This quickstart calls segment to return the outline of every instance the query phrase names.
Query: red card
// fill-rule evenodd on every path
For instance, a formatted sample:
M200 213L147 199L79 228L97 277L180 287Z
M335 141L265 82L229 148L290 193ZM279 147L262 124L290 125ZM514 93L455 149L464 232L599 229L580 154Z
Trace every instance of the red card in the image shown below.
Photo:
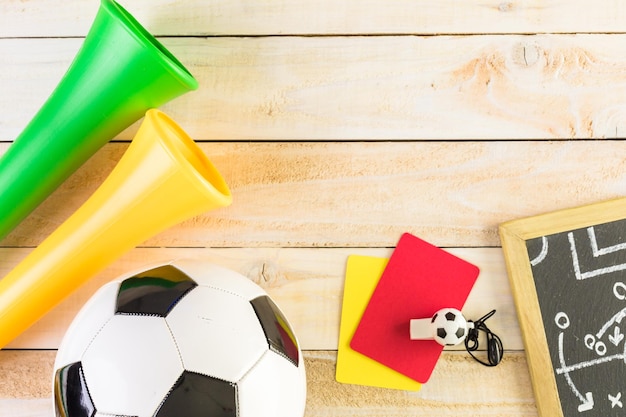
M461 310L479 274L479 268L410 234L403 234L372 295L350 344L351 348L421 383L425 383L429 378L444 347L433 340L410 340L409 324L411 319L431 317L438 309L452 307Z

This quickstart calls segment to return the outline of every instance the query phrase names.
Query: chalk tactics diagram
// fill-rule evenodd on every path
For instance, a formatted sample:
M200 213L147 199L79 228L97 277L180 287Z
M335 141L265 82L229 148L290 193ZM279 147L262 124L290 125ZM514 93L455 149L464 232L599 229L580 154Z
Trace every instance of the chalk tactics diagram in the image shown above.
M573 266L576 277L576 279L581 280L592 278L618 271L626 270L626 262L615 264L609 262L605 267L596 267L587 271L581 265L579 251L573 232L569 232L567 235L570 245ZM595 227L590 227L586 229L588 238L588 245L594 258L598 259L605 255L611 254L620 251L626 251L626 242L622 242L602 247L598 245L595 229ZM547 237L541 237L541 249L538 255L530 261L531 265L535 266L539 264L547 257L549 246Z
M621 378L616 384L605 386L602 392L598 391L586 373L591 372L597 367L599 375L603 375L610 366L612 370L619 366L619 374L626 376L626 337L624 331L626 327L626 271L620 275L615 273L626 270L626 242L602 242L602 234L598 234L594 226L575 232L567 232L567 244L560 247L569 249L572 271L561 275L550 274L550 279L561 279L590 282L601 279L606 276L608 281L598 288L607 293L602 295L606 318L596 316L592 319L577 317L577 334L572 334L572 318L585 313L585 309L565 302L552 313L553 323L558 331L548 336L557 337L556 344L550 342L551 349L555 345L557 359L553 358L554 371L557 379L562 379L571 393L577 400L574 412L587 415L626 415L624 404L626 400L626 378ZM550 255L550 239L543 237L534 245L533 258L529 260L532 267L539 267ZM563 295L566 296L578 284L564 283ZM582 333L580 327L590 327L590 323L597 327L585 329ZM564 248L559 259L566 259ZM582 351L588 354L573 354ZM583 346L571 346L576 343Z
M617 271L626 270L626 263L610 264L606 266L585 271L581 267L577 248L573 232L568 232L568 239L570 243L573 265L577 280L581 280L596 277ZM626 242L623 242L599 248L594 227L587 228L587 233L589 240L589 244L594 258L598 258L619 251L626 250Z
M622 347L621 353L607 355L607 344L600 339L606 334L608 334L608 341L617 348L624 339L624 334L621 333L621 328L615 325L613 334L605 332L609 328L614 324L620 324L623 318L626 317L626 309L619 312L614 316L595 334L587 334L584 339L585 348L596 352L598 358L573 364L567 364L565 360L564 347L564 332L569 326L570 320L567 314L563 312L559 312L555 318L556 325L562 330L558 336L558 352L560 367L555 370L556 374L564 377L573 394L579 399L580 403L577 408L579 412L592 410L594 406L594 399L593 392L589 391L583 395L577 387L570 375L573 372L586 368L614 361L620 361L626 364L626 342ZM607 399L611 404L611 408L623 408L623 404L621 400L622 395L622 391L617 391L614 395L608 394Z

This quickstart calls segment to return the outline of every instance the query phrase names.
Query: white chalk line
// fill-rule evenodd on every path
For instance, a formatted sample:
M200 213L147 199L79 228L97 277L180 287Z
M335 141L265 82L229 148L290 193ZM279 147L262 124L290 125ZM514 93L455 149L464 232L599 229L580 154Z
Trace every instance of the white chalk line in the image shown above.
M621 264L613 265L609 267L601 268L585 272L581 272L581 270L573 232L568 232L568 239L570 243L571 252L574 271L577 280L582 280L595 277L606 274L619 271L626 270L626 263Z
M556 370L557 374L567 374L574 371L605 363L610 362L616 360L624 360L624 354L616 354L614 355L608 356L588 361L582 362L577 364L566 366L562 363L562 367Z
M626 308L624 308L617 313L610 319L606 322L596 335L598 339L602 337L607 330L615 323L621 323L621 321L625 316L626 318Z
M534 258L534 259L530 261L531 265L531 266L535 266L542 262L546 257L548 253L548 242L547 237L543 236L542 239L542 248L538 256Z
M563 374L572 392L578 397L581 402L585 403L587 400L578 390L575 385L569 374L568 368L565 363L563 351L563 331L559 335L558 343L558 347L559 361L561 366L562 367L556 370L556 374Z
M600 249L598 246L594 227L588 227L587 231L590 241L594 257L598 257L604 255L626 249L626 243L622 243L615 245L606 247Z

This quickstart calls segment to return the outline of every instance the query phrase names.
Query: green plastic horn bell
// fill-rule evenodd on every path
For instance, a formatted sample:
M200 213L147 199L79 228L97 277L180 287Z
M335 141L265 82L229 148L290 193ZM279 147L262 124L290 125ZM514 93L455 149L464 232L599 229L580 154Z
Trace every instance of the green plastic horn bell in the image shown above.
M5 237L72 173L109 140L143 116L148 109L157 107L186 92L197 88L197 82L186 68L124 9L113 0L102 0L97 15L83 44L65 75L45 103L0 160L0 240Z

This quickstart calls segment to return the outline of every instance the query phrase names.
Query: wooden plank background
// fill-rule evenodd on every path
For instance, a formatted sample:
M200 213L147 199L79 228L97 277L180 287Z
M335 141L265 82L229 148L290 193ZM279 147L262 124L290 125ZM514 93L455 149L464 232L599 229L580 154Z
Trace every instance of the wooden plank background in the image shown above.
M224 175L233 192L234 205L193 218L154 237L110 266L0 353L0 416L51 416L49 382L56 347L74 313L99 286L126 271L154 261L182 257L204 258L237 270L264 286L287 313L305 349L309 387L306 416L537 416L532 390L496 227L503 221L622 196L626 193L626 146L622 140L626 126L626 6L621 0L436 1L222 0L126 0L121 3L171 50L197 77L201 88L162 107L194 137ZM461 351L447 350L430 381L418 394L334 383L334 373L345 261L349 254L389 256L401 232L413 233L480 266L481 276L467 303L466 313L474 318L495 307L498 311L489 326L502 336L506 350L504 362L496 368L483 368ZM81 44L99 5L95 0L69 0L64 2L0 0L0 154L4 153L61 78ZM98 187L124 151L137 128L135 124L102 149L0 244L0 277L4 275L70 215Z

